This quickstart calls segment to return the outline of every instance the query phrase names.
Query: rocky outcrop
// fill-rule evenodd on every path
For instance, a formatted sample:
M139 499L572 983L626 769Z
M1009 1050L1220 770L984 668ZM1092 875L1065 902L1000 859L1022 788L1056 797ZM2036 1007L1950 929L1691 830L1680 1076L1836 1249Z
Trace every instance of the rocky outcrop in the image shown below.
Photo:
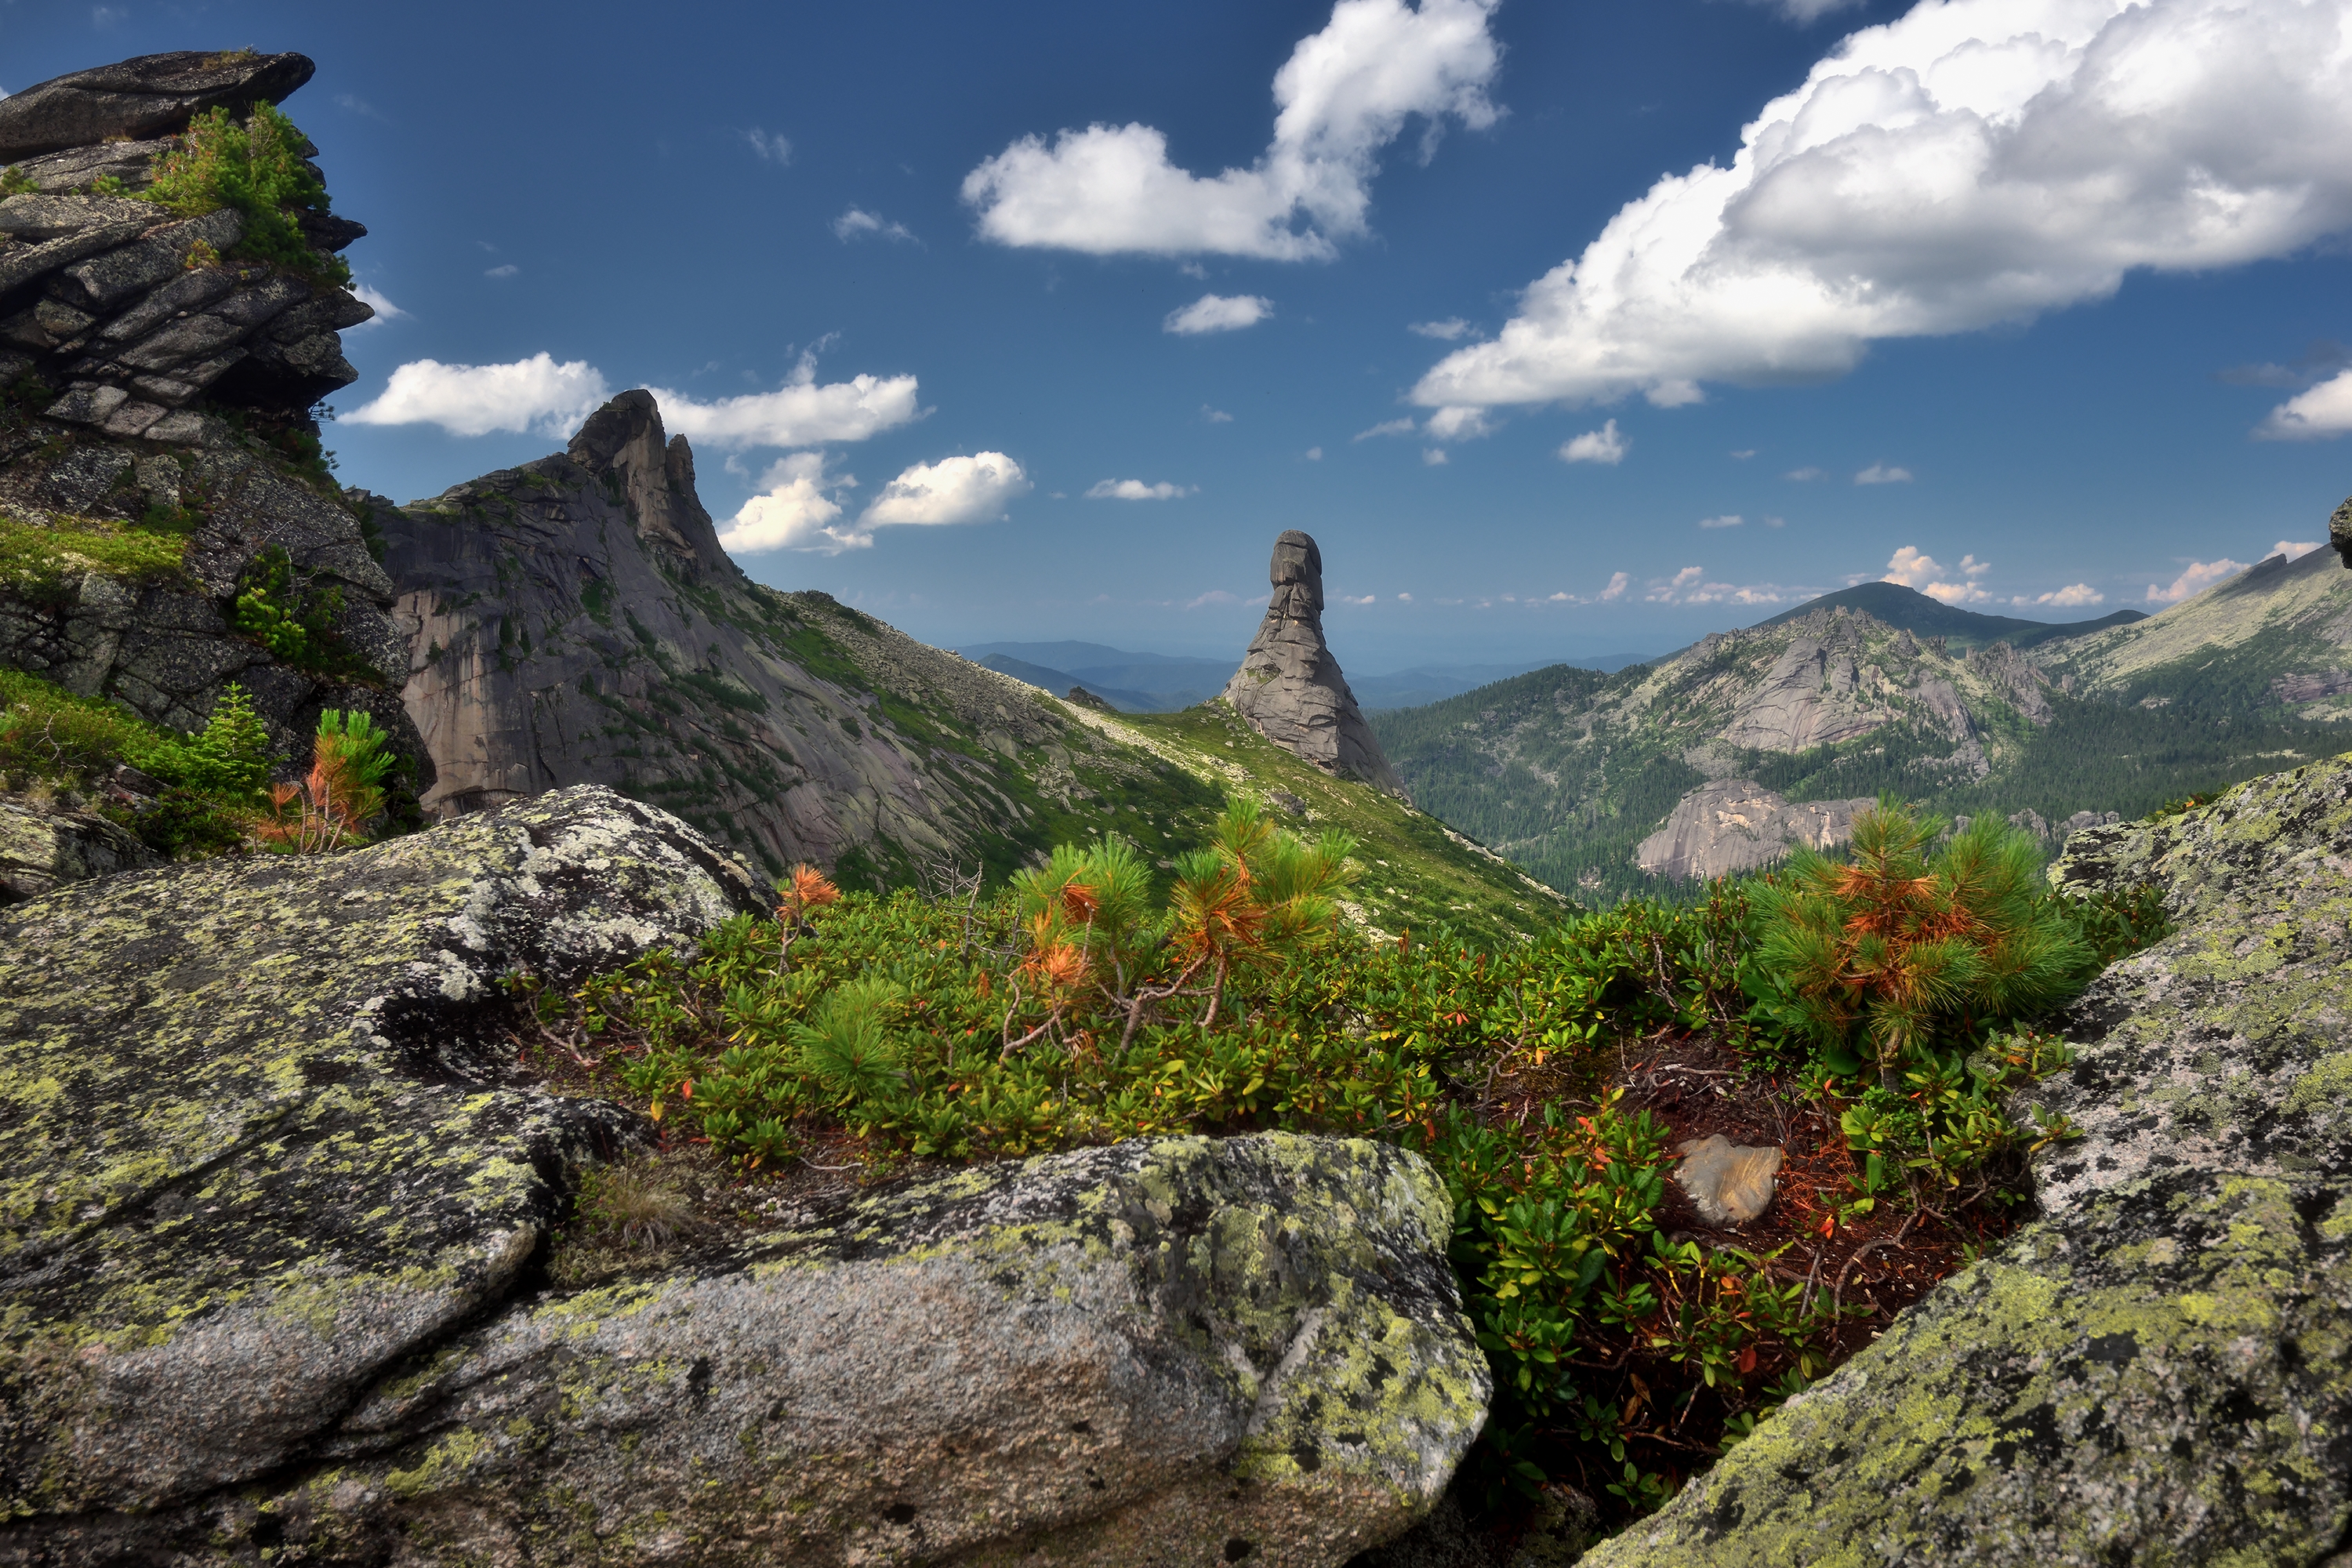
M1270 564L1271 600L1258 632L1223 695L1261 735L1328 773L1365 782L1400 797L1405 793L1358 706L1325 640L1321 622L1324 596L1319 550L1309 534L1292 529L1278 537Z
M0 200L0 526L16 537L0 576L0 660L184 731L200 727L231 681L250 693L288 766L302 765L321 708L365 709L409 757L412 785L427 785L419 743L394 694L407 672L407 647L385 614L393 589L316 453L310 403L356 377L341 355L339 331L373 314L346 290L233 255L244 221L229 207L187 219L129 195L90 193L101 175L132 194L149 184L151 163L197 110L283 97L311 73L303 56L152 56L55 79L0 101L0 152L36 189ZM229 612L244 578L271 549L285 552L289 600L332 612L328 647L291 660L231 628ZM365 231L312 213L322 253ZM148 542L136 565L87 542L111 534Z
M751 582L726 555L695 489L693 455L684 437L667 437L654 398L641 390L619 395L589 419L565 451L404 506L360 496L385 542L407 660L404 698L436 769L425 809L442 818L580 783L601 783L666 806L776 872L799 860L903 877L930 861L979 860L1001 874L1046 840L1052 809L1067 810L1129 780L1167 773L1166 766L1105 736L1028 687L913 640L822 594L781 594Z
M88 809L39 809L20 801L0 800L0 905L49 893L62 884L161 864L160 858L116 822Z
M2344 566L2352 569L2352 498L2347 498L2331 515L2329 521L2329 542Z
M1593 1567L1874 1562L2037 1565L2131 1562L2337 1563L2352 1529L2352 1016L2344 984L2352 940L2352 756L2242 784L2208 807L2161 820L2080 830L2052 875L2062 889L2155 883L2179 927L2169 939L2111 967L2060 1020L2076 1065L2024 1097L2080 1131L2036 1154L2031 1171L2041 1215L1994 1256L1948 1280L1828 1379L1788 1405L1666 1509L1586 1559Z
M151 165L195 111L280 98L309 79L312 64L302 56L243 57L152 56L56 79L0 101L0 144L48 149L12 170L32 191L0 199L0 384L30 377L64 394L47 405L47 416L115 436L190 447L205 440L198 400L229 404L307 426L311 405L358 377L342 354L338 331L371 319L373 311L344 289L281 268L231 258L247 223L233 206L187 217L134 197L152 183ZM306 237L322 255L343 248L366 229L322 211L299 215ZM99 179L112 179L121 194L97 194Z
M0 1561L223 1563L282 1553L310 1563L531 1561L542 1563L1000 1561L1335 1563L1403 1530L1436 1500L1483 1421L1489 1384L1444 1255L1453 1220L1444 1188L1420 1157L1388 1145L1282 1135L1134 1142L837 1197L655 1273L551 1290L544 1255L579 1169L651 1133L642 1115L514 1082L501 977L528 971L561 985L658 947L681 948L755 898L747 869L674 817L586 787L341 857L203 863L88 882L0 912L0 1262L10 1308L0 1331Z
M1785 857L1798 847L1827 851L1851 839L1854 816L1875 803L1869 797L1792 803L1779 794L1741 779L1713 782L1691 792L1676 806L1665 824L1636 847L1634 863L1648 874L1676 880L1706 879L1756 869Z
M310 80L316 68L299 54L260 55L243 49L213 53L184 51L142 57L43 81L0 100L0 163L12 163L26 158L73 149L159 138L182 131L194 115L222 106L241 116L258 102L277 103Z

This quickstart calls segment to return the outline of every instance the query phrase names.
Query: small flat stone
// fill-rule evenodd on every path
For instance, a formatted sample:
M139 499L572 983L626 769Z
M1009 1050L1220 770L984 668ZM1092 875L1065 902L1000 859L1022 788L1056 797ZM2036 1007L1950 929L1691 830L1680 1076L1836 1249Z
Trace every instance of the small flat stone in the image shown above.
M1775 1191L1775 1176L1784 1159L1783 1148L1735 1146L1720 1134L1679 1144L1675 1152L1685 1157L1675 1177L1709 1225L1741 1225L1760 1215L1771 1203Z
M161 405L142 401L128 401L117 406L104 420L102 428L111 435L138 436L163 416L166 411Z
M44 411L47 417L73 423L96 424L108 417L128 399L129 394L121 388L109 385L86 384L75 386Z

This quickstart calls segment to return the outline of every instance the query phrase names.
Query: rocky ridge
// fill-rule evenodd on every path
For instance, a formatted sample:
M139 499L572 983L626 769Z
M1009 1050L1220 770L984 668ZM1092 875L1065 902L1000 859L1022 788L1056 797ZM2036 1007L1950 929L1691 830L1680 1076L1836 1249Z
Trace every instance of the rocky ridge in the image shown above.
M1252 726L1274 743L1336 775L1358 779L1401 797L1406 793L1365 721L1325 639L1321 623L1324 597L1320 551L1309 534L1292 529L1277 537L1269 569L1272 594L1267 611L1242 662L1222 694Z
M840 868L854 880L908 879L928 865L953 861L1003 874L1055 840L1099 831L1124 799L1205 818L1215 796L1190 775L1079 721L1060 700L908 637L819 593L784 594L751 582L725 553L696 491L693 454L684 437L667 437L650 394L623 393L590 417L564 451L404 506L360 494L398 594L394 616L407 653L403 697L436 766L425 809L441 818L590 782L661 804L777 873L797 860Z

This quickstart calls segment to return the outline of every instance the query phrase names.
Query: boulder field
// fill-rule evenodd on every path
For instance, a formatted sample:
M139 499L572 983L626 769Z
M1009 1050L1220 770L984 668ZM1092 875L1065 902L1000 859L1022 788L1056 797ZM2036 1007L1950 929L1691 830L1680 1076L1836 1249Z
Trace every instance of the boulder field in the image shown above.
M1381 1144L1282 1135L1133 1142L848 1193L656 1269L559 1289L546 1258L581 1172L652 1138L635 1109L551 1094L516 1076L508 975L566 984L661 947L680 950L758 899L743 864L673 816L585 785L335 858L233 859L133 871L59 887L0 917L0 1563L267 1562L1337 1563L1403 1531L1434 1504L1483 1424L1490 1382L1445 1257L1453 1213L1443 1185L1418 1156Z

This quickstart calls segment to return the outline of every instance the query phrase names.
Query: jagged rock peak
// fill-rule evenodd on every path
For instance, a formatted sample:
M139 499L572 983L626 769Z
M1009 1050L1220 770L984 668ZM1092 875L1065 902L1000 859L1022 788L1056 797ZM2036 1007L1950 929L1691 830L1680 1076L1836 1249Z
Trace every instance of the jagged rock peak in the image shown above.
M691 448L684 435L667 438L656 399L646 389L633 389L614 396L592 415L567 445L568 458L595 475L617 479L642 539L714 569L730 565L717 539L715 525L698 497Z
M264 55L240 50L228 52L183 51L144 56L52 79L0 100L0 163L115 140L145 140L182 132L194 115L221 105L242 116L257 101L277 102L309 81L316 69L312 60L298 53Z
M1266 739L1330 773L1359 779L1402 798L1406 792L1375 739L1325 641L1320 617L1324 603L1320 551L1310 535L1293 529L1277 537L1269 568L1272 595L1265 619L1223 696Z
M2333 513L2329 521L2329 542L2347 568L2352 568L2352 498L2347 498Z

